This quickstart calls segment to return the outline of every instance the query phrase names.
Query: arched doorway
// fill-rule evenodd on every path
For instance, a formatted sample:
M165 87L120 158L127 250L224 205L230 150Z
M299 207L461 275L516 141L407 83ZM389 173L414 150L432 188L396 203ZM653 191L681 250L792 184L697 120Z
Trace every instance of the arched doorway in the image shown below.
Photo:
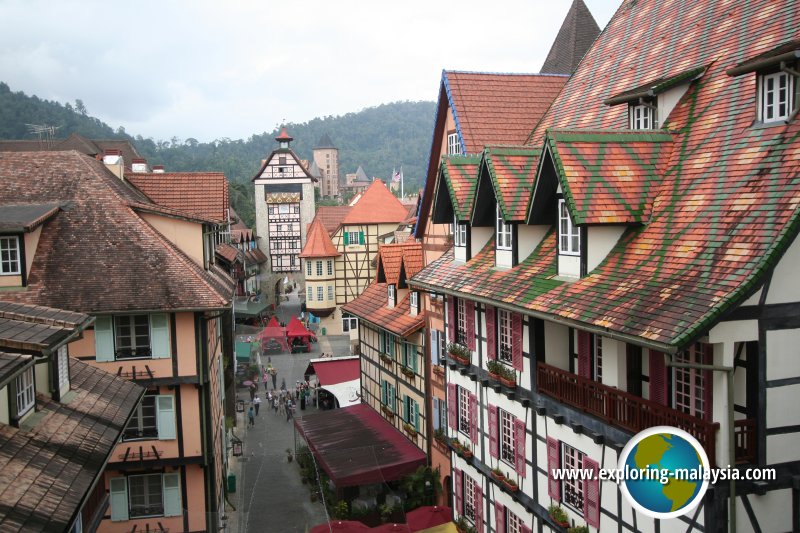
M446 475L442 483L442 493L444 497L446 505L452 509L453 507L453 491L451 485L451 477Z

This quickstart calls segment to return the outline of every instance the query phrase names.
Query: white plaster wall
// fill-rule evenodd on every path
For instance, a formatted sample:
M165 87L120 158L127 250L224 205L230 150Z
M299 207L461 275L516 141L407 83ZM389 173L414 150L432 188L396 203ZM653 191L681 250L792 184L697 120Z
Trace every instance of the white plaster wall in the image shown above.
M626 228L623 226L612 226L589 226L587 240L585 244L587 247L587 272L591 272L595 268L602 262L624 232Z
M603 336L602 341L602 383L609 386L616 387L623 390L627 390L626 348L624 343Z
M766 347L767 361L766 376L767 380L795 377L800 377L800 358L798 355L798 346L800 346L800 330L795 329L791 330L771 330L766 332Z
M558 275L563 276L577 278L580 276L580 257L570 255L558 254L557 262L558 264Z
M773 273L766 301L768 304L796 302L800 301L800 283L797 283L797 273L800 266L800 239L795 239L776 266Z
M565 370L569 370L569 329L565 326L546 321L544 323L545 351L545 362L551 365Z
M519 248L518 255L520 262L524 261L533 251L537 247L544 237L550 227L545 225L536 225L518 224L518 242Z
M754 341L758 341L758 324L756 320L744 320L742 321L732 321L722 322L713 327L709 332L708 338L710 343L716 344L719 343L732 344L737 342ZM734 358L731 358L726 364L732 364Z
M742 306L747 306L758 305L759 301L762 291L762 289L758 289L755 293L743 302Z
M688 89L691 83L685 83L666 91L658 95L657 99L658 115L658 128L662 127L672 111Z
M494 227L468 227L468 231L470 231L471 247L471 257L475 257L479 253L494 234Z
M461 262L466 262L467 258L467 250L466 246L454 246L454 260Z
M35 387L36 394L43 394L49 397L51 396L50 387L50 364L38 364L34 365Z
M751 494L748 498L753 511L757 519L761 531L765 532L792 531L790 508L792 510L791 489L784 489L769 492L763 496ZM755 533L751 525L741 499L737 499L737 533Z
M513 266L513 252L510 250L499 250L495 249L495 259L496 267L501 268L509 268Z
M785 426L800 425L800 409L795 408L800 397L800 385L789 385L785 386L768 388L766 390L767 407L766 411L767 419L766 424L767 428ZM792 454L797 457L797 453Z
M766 460L767 464L773 464L791 461L797 461L800 457L798 453L797 438L796 433L791 433L787 434L769 435L766 438ZM795 395L790 405L795 405L797 396ZM768 398L768 412L770 410Z

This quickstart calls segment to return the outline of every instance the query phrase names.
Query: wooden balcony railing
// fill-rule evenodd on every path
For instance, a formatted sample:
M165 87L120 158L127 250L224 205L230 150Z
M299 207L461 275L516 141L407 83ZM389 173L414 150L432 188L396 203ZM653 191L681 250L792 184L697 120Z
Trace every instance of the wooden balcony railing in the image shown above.
M735 455L737 464L743 464L754 463L756 460L756 448L757 444L756 423L755 419L745 419L741 420L735 420L734 425Z
M664 425L677 427L694 436L707 452L711 464L715 466L715 434L719 425L714 423L710 423L682 412L636 396L618 389L603 385L594 381L543 363L537 363L538 391L566 404L599 418L611 425L636 433L649 427Z

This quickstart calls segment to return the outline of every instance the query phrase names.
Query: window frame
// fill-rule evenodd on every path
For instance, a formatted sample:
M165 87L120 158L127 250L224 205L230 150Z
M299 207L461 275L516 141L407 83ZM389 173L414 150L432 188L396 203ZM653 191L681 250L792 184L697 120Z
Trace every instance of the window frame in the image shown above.
M496 206L496 222L495 227L496 249L498 250L513 251L513 236L512 225L504 220L502 214L499 203Z
M496 311L497 331L497 359L502 363L513 366L513 331L512 312L498 307Z
M713 387L710 371L693 368L677 368L673 369L673 406L677 410L703 420L710 420L712 413L708 411L707 394L707 387ZM706 349L712 349L708 343L696 342L686 350L676 353L675 361L679 363L702 364L711 364L707 355Z
M469 392L467 389L457 384L457 431L471 439L470 399Z
M329 301L333 301L335 299L334 286L332 285L328 285L327 288L327 296Z
M163 475L160 473L150 473L146 474L136 474L127 476L128 500L128 513L129 519L140 519L145 518L160 517L165 515L165 506L163 484ZM144 482L144 478L158 478L158 486L160 490L160 512L152 513L148 513L144 510L141 515L134 511L134 506L132 500L134 494L132 481L142 478ZM146 480L144 490L151 489L156 485L148 486ZM150 495L145 492L144 499L149 499ZM144 505L145 510L149 509L150 505ZM140 504L136 507L142 507Z
M459 137L458 132L453 132L447 134L447 155L462 155L461 146Z
M779 70L774 72L759 74L758 79L758 116L760 121L765 124L773 124L787 121L792 115L797 104L796 85L797 81L794 76L784 71ZM778 85L778 80L782 78L786 79L786 85L784 89L785 95L785 100L778 100L781 89ZM769 91L767 89L768 81L775 80L775 88ZM775 98L772 104L767 104L767 99L770 93L774 94ZM777 114L781 105L785 106L785 114ZM773 118L767 118L767 110L772 110L774 114Z
M324 301L324 296L325 296L324 292L324 288L322 285L318 285L317 288L317 301Z
M499 459L513 469L516 469L516 444L514 438L514 423L515 417L510 413L498 407L499 414L498 419L498 425Z
M34 365L30 365L18 375L15 378L16 417L21 418L29 412L35 407L36 400L35 396L36 392L35 385L35 374Z
M602 363L603 355L602 335L592 334L592 354L593 358L592 365L594 381L602 383L603 369Z
M419 293L416 291L410 291L409 300L409 304L412 309L419 310Z
M306 295L306 299L308 302L313 301L313 287L309 286L307 286Z
M348 333L353 330L358 330L358 318L352 315L348 315L344 314L342 316L342 327L343 333Z
M462 473L464 487L463 488L463 516L468 520L474 524L477 518L476 509L476 498L478 485L477 481L467 474Z
M158 429L158 408L157 404L158 392L154 392L148 391L142 398L127 426L123 429L122 436L122 441L127 442L141 440L153 440L158 439L159 434ZM128 436L128 433L134 423L137 425L137 436ZM152 418L152 425L145 426L143 422L145 418ZM149 410L152 409L152 415L145 416L144 411L145 408ZM148 404L152 403L152 406L143 404L147 400Z
M355 231L349 230L347 231L348 237L348 245L352 246L353 245L360 245L360 236L361 232L357 230Z
M467 223L460 223L454 214L453 230L454 240L454 245L458 247L467 247Z
M565 477L561 482L561 499L565 506L582 516L584 515L585 496L584 491L584 480L580 479L568 479ZM583 468L585 454L579 450L562 441L561 446L562 459L561 463L564 471L569 470L579 470Z
M151 327L151 319L149 313L134 314L113 315L113 324L115 360L148 359L153 358ZM138 328L146 328L147 332L147 340L146 344L140 344L141 337L145 336L135 330ZM120 328L130 327L130 333L127 335L120 335ZM121 337L124 338L130 337L128 346L122 346ZM145 323L136 323L136 320L144 317ZM126 350L130 350L129 354L120 353ZM122 323L125 320L129 321L127 325Z
M646 103L631 103L629 106L629 128L632 130L653 130L658 129L657 122L657 114L655 106L651 103L644 102Z
M323 275L323 263L321 260L317 260L316 263L316 275L320 277Z
M390 304L390 305L394 305L396 302L396 289L395 285L390 283L391 284L387 284L387 298Z
M0 275L13 276L22 275L22 258L20 240L19 235L0 235ZM7 267L12 268L16 263L16 270L5 270ZM12 252L16 258L11 258ZM5 254L8 254L8 258L5 258ZM3 242L8 243L4 246ZM13 242L13 248L10 246Z
M329 260L331 259L327 260L327 274L328 276L332 276L334 271L333 264L333 260Z
M57 382L59 391L69 386L70 382L69 355L67 346L63 345L58 348L56 356Z
M523 533L524 530L523 527L525 524L523 520L509 509L510 508L504 506L505 512L506 513L505 522L504 522L506 526L505 533Z
M558 198L558 253L562 255L580 256L581 252L581 241L580 228L574 224L568 211L565 198ZM566 237L568 245L566 249L562 246L562 239ZM575 238L577 238L577 246L573 246Z

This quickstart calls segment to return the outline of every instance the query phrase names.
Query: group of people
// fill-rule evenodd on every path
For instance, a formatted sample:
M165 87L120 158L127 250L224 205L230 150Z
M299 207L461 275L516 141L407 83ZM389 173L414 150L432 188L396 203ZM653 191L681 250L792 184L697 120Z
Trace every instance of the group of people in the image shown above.
M304 382L297 380L293 389L288 391L284 377L281 381L280 391L276 386L277 380L277 371L270 363L263 371L263 378L265 393L264 400L259 396L257 384L253 383L249 389L251 400L251 404L248 410L248 426L253 427L255 423L255 417L259 415L261 404L266 400L268 408L271 407L276 414L285 414L287 423L292 418L298 402L302 411L306 405L317 400L316 387L312 386L307 378ZM272 380L273 389L269 391L267 383Z

